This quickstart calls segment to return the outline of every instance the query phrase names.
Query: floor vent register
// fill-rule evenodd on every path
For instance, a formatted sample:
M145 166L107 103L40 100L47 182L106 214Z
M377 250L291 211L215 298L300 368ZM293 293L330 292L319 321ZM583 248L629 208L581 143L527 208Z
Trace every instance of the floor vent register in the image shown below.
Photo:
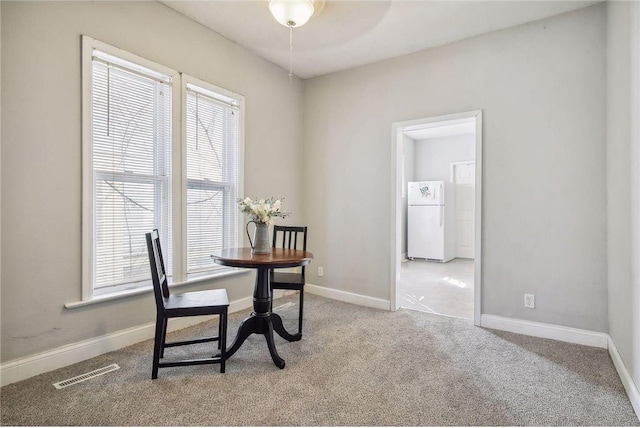
M57 389L62 389L76 384L105 374L117 370L121 367L117 364L111 364L111 365L86 373L76 376L72 378L55 383L52 385Z

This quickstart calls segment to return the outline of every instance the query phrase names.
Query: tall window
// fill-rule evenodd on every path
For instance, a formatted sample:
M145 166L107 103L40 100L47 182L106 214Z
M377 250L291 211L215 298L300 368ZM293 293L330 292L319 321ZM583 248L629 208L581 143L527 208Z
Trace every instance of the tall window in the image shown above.
M171 77L94 49L92 57L92 98L91 113L94 210L93 280L94 296L117 288L133 286L149 278L149 272L145 233L155 228L161 230L166 245L165 253L171 254L168 239L171 227L170 206L171 148Z
M238 137L239 115L238 100L215 91L215 87L186 83L186 158L187 202L186 216L187 224L187 271L190 276L201 272L221 268L212 261L210 256L213 251L228 247L234 247L237 243L237 233L233 233L238 227L237 189L238 177Z
M236 245L238 240L238 218L236 202L239 192L240 155L241 97L87 37L83 38L83 299L150 286L150 274L145 235L153 229L159 229L167 271L173 282L183 282L194 276L204 276L228 269L213 264L210 255L214 250ZM182 159L173 164L171 159Z

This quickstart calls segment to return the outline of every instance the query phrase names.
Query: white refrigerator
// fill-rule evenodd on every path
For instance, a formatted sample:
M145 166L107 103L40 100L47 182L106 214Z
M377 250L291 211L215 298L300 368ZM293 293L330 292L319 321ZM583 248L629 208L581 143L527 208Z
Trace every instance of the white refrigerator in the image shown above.
M453 187L452 183L443 181L408 182L408 194L407 255L410 259L419 258L443 262L448 262L454 258L455 245L454 224L454 208Z

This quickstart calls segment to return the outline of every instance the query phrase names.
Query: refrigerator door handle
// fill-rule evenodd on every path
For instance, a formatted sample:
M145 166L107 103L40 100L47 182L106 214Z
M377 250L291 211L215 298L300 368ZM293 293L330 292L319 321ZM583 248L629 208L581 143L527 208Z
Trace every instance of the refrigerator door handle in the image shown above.
M444 206L445 202L444 197L444 184L440 182L440 192L439 196L440 200L440 227L443 227L444 215Z

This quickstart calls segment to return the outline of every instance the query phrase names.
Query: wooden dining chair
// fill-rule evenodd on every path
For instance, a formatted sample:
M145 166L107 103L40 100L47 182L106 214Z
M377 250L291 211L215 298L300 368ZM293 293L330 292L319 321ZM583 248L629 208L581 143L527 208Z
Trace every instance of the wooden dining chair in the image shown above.
M299 291L299 308L298 335L302 334L303 313L304 303L305 267L301 267L301 273L281 272L275 269L271 271L270 280L272 294L274 289ZM273 247L293 249L297 249L306 251L307 241L307 226L279 226L275 225L273 231Z
M226 289L220 289L190 292L179 294L170 294L167 279L158 232L156 229L146 234L146 238L157 312L154 345L152 372L152 379L157 379L158 369L162 367L169 367L220 363L220 373L225 373L227 319L229 303ZM173 318L204 315L219 315L218 336L167 343L166 339L168 318ZM164 348L218 341L219 355L208 358L163 362L159 362L164 356Z

